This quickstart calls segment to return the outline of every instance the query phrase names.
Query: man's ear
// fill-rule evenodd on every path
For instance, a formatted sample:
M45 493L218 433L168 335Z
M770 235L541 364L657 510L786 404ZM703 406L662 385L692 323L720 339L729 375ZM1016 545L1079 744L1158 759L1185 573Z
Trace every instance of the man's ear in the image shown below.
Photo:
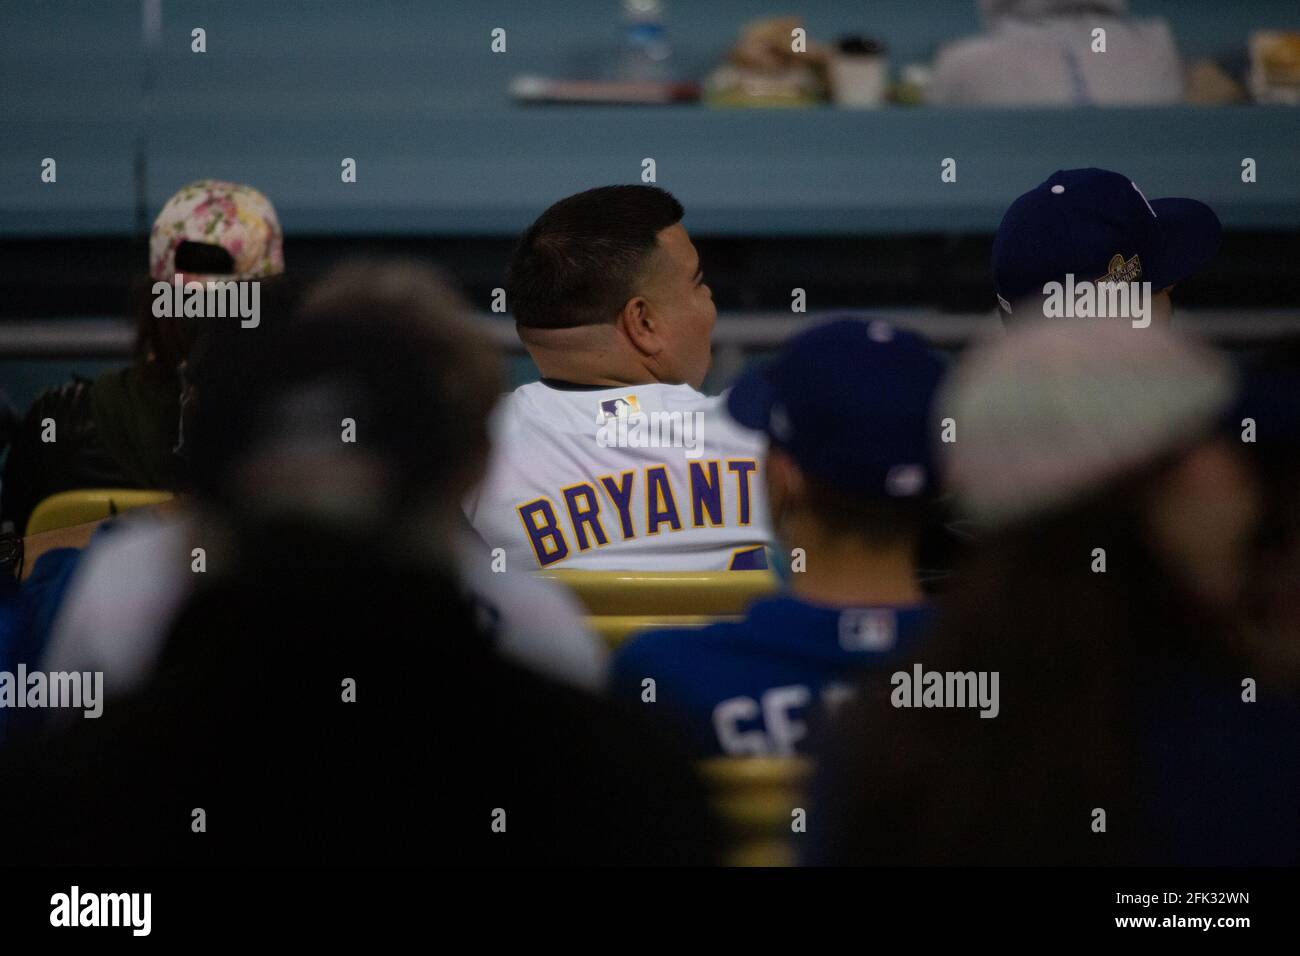
M619 314L617 324L632 346L641 354L647 356L654 356L663 351L664 345L657 322L651 312L648 301L643 297L637 296L628 300Z

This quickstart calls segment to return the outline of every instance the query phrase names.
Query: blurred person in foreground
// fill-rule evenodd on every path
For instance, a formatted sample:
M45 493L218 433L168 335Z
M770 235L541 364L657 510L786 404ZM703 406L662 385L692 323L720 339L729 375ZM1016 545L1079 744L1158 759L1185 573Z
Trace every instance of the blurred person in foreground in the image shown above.
M855 712L845 714L817 789L823 824L809 858L820 863L925 864L1294 864L1300 860L1300 714L1280 675L1251 654L1243 638L1241 604L1260 519L1261 493L1234 426L1222 428L1235 392L1225 360L1162 329L1105 322L1047 323L1013 329L1004 341L965 356L939 399L940 414L954 418L956 441L945 446L948 477L965 507L990 529L940 610L935 633L917 660L866 689ZM989 720L944 693L967 674L999 675L1000 712ZM941 678L930 702L904 680L919 666Z
M1182 102L1184 89L1183 66L1169 25L1164 19L1129 17L1127 0L978 0L985 33L951 42L939 50L926 99L935 105L993 107L1115 105L1156 105ZM1104 51L1094 48L1101 42L1093 30L1105 30Z
M1223 228L1210 206L1191 198L1159 198L1148 201L1136 183L1121 173L1097 168L1058 170L1012 203L1000 222L993 244L992 274L1001 314L1008 324L1045 318L1099 317L1129 320L1132 325L1169 324L1173 311L1173 287L1205 269L1218 253Z
M187 360L209 317L162 315L154 285L165 283L169 301L173 284L217 282L257 283L260 303L289 293L281 287L292 280L284 276L283 234L274 208L264 194L246 185L210 179L187 184L166 202L150 232L148 277L133 282L132 305L136 323L135 357L131 365L104 373L93 381L77 378L40 395L25 415L6 462L0 490L0 520L12 521L18 534L23 534L32 511L43 499L58 492L81 488L126 488L179 490L185 481L182 417L189 392L186 381Z
M1251 570L1250 608L1258 652L1273 659L1270 666L1291 675L1293 684L1300 689L1300 338L1293 337L1265 344L1244 363L1246 387L1233 420L1251 440L1246 444L1263 479L1265 507L1264 531L1258 568Z
M93 542L70 579L63 605L54 621L43 666L56 670L102 670L109 696L133 689L148 675L174 617L195 584L189 557L202 513L183 502L168 516L127 514L120 521L121 527ZM313 322L329 317L339 325L350 322L359 349L394 320L416 326L445 342L443 353L428 373L447 383L446 412L473 425L486 415L499 390L499 365L490 345L465 318L468 312L458 294L429 268L409 262L375 263L362 261L338 268L307 293L298 321ZM554 678L594 692L604 687L605 651L582 621L581 612L565 590L525 576L493 573L491 556L463 519L453 526L428 530L429 537L455 557L460 584L479 609L485 639L518 662ZM239 362L256 360L260 330L226 324L203 352L192 374L198 403L208 389L222 390L243 380ZM236 445L195 464L197 468L220 471L226 459L243 453ZM207 477L198 470L193 476L203 503ZM324 475L303 475L304 495ZM296 321L289 315L275 315L274 323ZM486 446L469 445L473 453L486 453ZM431 450L438 451L436 438L430 436Z
M699 392L711 362L711 335L717 314L700 258L683 224L684 208L669 192L647 185L618 185L587 190L554 203L526 230L513 256L508 276L509 299L519 336L542 375L540 381L523 385L502 399L493 416L493 452L484 481L465 502L470 521L488 546L504 550L508 569L568 568L703 571L766 569L765 546L771 537L758 462L763 447L758 435L735 426L726 416L722 398ZM692 517L692 502L709 501L707 516Z
M930 443L932 403L944 366L921 337L882 322L842 318L792 337L774 362L751 369L729 392L727 409L741 425L764 434L770 442L764 470L773 523L782 544L794 551L788 593L756 602L742 620L693 629L652 631L633 638L613 658L612 692L632 705L642 700L645 679L655 680L656 702L651 709L679 719L698 754L790 756L813 748L810 725L850 695L857 677L914 652L930 616L917 576L918 549L932 512L938 481Z
M254 337L238 330L213 348L198 394L192 445L197 496L191 537L204 564L146 679L134 692L108 701L99 719L67 721L48 737L15 743L0 762L0 814L25 823L5 854L11 862L266 865L712 862L710 817L689 767L661 739L589 696L509 664L484 638L477 608L463 593L456 571L460 497L480 472L487 445L486 416L494 391L487 347L452 323L435 324L375 308L366 314L323 312ZM199 554L182 555L190 572ZM376 281L401 278L378 270Z

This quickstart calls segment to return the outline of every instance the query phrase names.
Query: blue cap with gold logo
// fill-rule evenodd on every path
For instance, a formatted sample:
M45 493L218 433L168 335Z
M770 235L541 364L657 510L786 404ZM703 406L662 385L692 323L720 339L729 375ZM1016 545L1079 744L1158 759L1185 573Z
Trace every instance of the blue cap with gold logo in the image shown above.
M992 263L995 288L1003 308L1009 311L1017 300L1041 293L1048 282L1063 282L1069 274L1077 281L1148 281L1155 292L1184 280L1208 265L1218 250L1222 229L1216 214L1205 204L1193 199L1165 198L1148 201L1136 184L1125 175L1097 168L1058 171L1038 186L1018 198L1005 213L994 240Z

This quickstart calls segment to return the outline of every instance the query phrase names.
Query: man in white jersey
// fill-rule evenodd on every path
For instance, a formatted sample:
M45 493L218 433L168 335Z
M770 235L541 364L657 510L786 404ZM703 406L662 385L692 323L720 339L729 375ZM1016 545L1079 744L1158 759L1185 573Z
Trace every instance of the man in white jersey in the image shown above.
M768 567L764 548L771 538L761 474L764 443L729 419L722 399L698 392L709 366L716 310L695 249L682 223L683 207L670 193L652 186L622 185L589 190L554 203L525 233L513 257L508 278L510 302L520 336L543 377L503 398L493 416L491 457L486 478L466 505L471 522L490 548L503 548L510 569L571 568L658 570L756 569Z

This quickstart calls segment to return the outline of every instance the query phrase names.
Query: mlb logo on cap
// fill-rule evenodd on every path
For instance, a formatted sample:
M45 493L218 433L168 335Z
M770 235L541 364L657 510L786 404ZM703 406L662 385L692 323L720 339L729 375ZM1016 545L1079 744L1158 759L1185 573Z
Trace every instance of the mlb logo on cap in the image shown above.
M1043 294L1044 285L1074 276L1075 281L1149 282L1156 293L1183 280L1207 266L1217 251L1222 233L1218 218L1208 206L1193 199L1169 198L1148 201L1138 186L1126 176L1100 168L1058 171L1034 189L1017 198L1002 219L994 242L992 264L996 292L1001 306L1008 312L1022 299Z

